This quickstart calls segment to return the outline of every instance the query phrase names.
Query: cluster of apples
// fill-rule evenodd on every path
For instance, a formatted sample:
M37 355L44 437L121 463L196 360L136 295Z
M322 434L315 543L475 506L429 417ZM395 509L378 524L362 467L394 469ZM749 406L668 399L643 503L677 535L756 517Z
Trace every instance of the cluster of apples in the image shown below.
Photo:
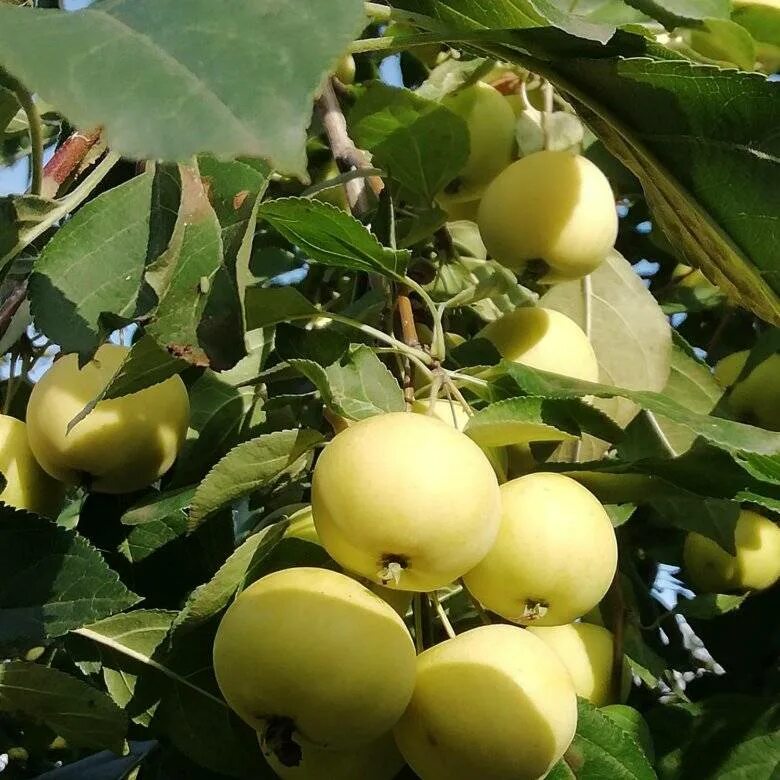
M152 387L116 399L99 401L88 415L72 426L71 422L103 393L129 352L127 347L107 344L100 347L93 359L80 368L77 354L69 354L59 358L32 389L26 412L27 424L9 415L0 415L0 471L7 482L0 494L0 501L16 508L51 517L56 516L63 503L66 486L81 486L95 492L126 493L144 488L158 479L171 468L185 440L190 417L188 393L180 377L174 376Z
M513 270L519 270L532 261L543 261L547 266L542 281L552 283L579 278L595 270L604 260L617 239L618 221L613 192L608 180L594 163L571 150L539 150L515 160L517 115L526 109L517 106L514 95L506 96L487 83L478 82L442 99L442 103L466 122L470 141L470 155L458 178L439 195L439 202L452 218L467 218L477 222L485 247L494 259Z
M617 565L617 540L607 512L589 491L570 478L556 473L533 473L500 485L485 453L468 436L434 416L404 412L379 415L354 423L333 438L317 461L313 474L311 511L316 538L348 574L313 568L287 569L265 576L243 591L224 614L214 643L214 668L223 695L232 708L257 731L265 755L280 778L392 778L406 761L422 780L488 777L511 779L543 777L562 756L576 732L578 693L601 705L612 702L612 634L602 626L572 622L597 606L609 587ZM507 621L473 628L417 654L411 635L400 615L378 592L435 592L460 581L484 608Z

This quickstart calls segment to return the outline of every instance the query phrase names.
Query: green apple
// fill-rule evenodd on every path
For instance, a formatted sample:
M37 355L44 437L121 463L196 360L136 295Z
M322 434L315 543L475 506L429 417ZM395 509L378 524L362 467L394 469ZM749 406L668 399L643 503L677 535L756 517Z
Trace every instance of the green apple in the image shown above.
M528 629L545 642L559 657L566 667L572 679L577 695L586 699L598 707L615 702L615 697L612 688L612 678L614 651L614 637L612 632L602 626L580 622L559 626L533 626ZM621 698L627 698L630 689L631 679L628 665L624 663L622 674Z
M741 351L732 354L721 360L715 368L715 379L724 387L734 385L728 398L730 407L739 417L756 423L760 426L775 431L780 431L780 354L773 354L754 368L747 377L734 384L742 372L749 355L749 351Z
M613 704L600 708L600 711L633 737L642 749L650 762L654 764L655 756L654 744L650 729L645 719L635 708L622 704Z
M491 551L463 578L468 590L488 609L513 622L540 625L561 625L573 622L599 603L609 588L617 568L617 545L614 530L608 515L594 495L573 479L557 473L533 473L501 485L502 514L500 530Z
M514 136L515 118L513 111L500 92L485 83L479 82L447 96L440 102L465 121L469 133L470 149L468 160L460 172L458 179L440 195L446 211L447 204L456 201L473 201L479 198L487 185L511 163L515 142Z
M558 657L539 638L517 627L497 624L473 629L424 651L418 658L416 687L409 706L394 730L400 752L421 780L537 780L545 775L564 753L574 736L577 720L576 696L570 677Z
M180 377L174 376L161 383L132 394L99 402L91 413L68 431L70 421L102 392L120 367L129 349L113 345L102 345L93 359L80 370L76 354L67 355L56 361L34 387L28 404L27 417L30 448L44 470L57 479L71 485L84 484L95 492L126 493L146 487L167 472L173 464L185 440L190 414L187 390Z
M393 780L404 766L404 760L397 749L392 733L390 732L372 742L347 750L338 751L322 749L296 736L290 750L283 757L284 761L275 753L262 735L258 735L261 749L269 764L277 776L283 780L368 780Z
M685 570L696 589L703 593L742 590L762 590L770 587L780 579L780 528L769 519L751 510L744 510L740 513L735 532L736 555L732 556L711 539L697 533L689 533L684 544L684 554Z
M375 416L359 421L334 437L316 462L312 484L312 504L316 529L328 554L344 567L376 583L404 590L429 591L446 586L478 563L492 545L499 528L500 496L496 477L487 456L469 437L433 416L400 412Z
M565 315L554 310L540 307L520 307L487 325L479 335L491 342L505 359L538 369L586 381L598 382L599 368L595 353L586 335L576 323Z
M6 480L5 486L0 492L0 502L20 510L25 510L49 517L56 517L62 505L64 497L64 485L51 477L40 467L29 446L27 429L24 423L8 415L0 415L0 472Z
M478 223L483 240L491 256L508 267L519 271L530 260L544 260L550 271L543 280L550 283L586 276L600 265L614 246L618 229L618 220L614 196L609 182L600 170L586 158L564 151L541 151L529 155L512 164L494 179L483 194L478 215Z
M409 702L415 681L415 648L405 625L395 611L354 579L330 570L310 568L291 568L267 575L242 592L224 614L216 635L213 654L215 675L225 700L238 715L263 736L264 741L283 763L292 746L290 740L299 739L325 749L349 749L376 740L392 728Z

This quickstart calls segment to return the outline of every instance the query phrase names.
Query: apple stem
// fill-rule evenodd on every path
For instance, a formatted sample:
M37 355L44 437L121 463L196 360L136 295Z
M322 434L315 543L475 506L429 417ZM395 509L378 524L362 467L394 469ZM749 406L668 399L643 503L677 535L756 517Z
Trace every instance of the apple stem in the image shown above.
M418 655L423 652L425 648L423 634L422 594L417 593L413 597L412 607L414 622L414 635L416 651Z
M462 585L463 591L467 596L472 606L473 606L483 625L491 625L492 621L487 612L481 604L468 589L464 581L461 578L460 583Z
M434 608L445 631L449 638L452 639L456 637L456 633L438 597L438 595L435 591L428 594L430 602Z

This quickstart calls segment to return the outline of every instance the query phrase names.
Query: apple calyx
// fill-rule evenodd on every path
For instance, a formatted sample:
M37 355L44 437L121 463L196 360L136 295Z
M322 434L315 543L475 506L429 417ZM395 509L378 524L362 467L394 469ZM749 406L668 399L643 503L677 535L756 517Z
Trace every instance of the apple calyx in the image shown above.
M290 767L296 767L300 765L302 760L302 750L300 746L293 738L296 729L294 722L291 718L282 716L275 716L268 719L263 733L262 744L264 755L274 755L283 766Z

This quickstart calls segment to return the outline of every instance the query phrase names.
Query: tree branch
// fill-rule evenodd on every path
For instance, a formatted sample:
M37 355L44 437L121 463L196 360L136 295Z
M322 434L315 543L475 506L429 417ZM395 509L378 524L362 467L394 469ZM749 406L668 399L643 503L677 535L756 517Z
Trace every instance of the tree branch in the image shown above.
M55 197L60 188L81 164L89 152L97 143L102 130L98 128L84 133L75 130L62 144L44 168L44 176L42 186L42 196L51 198Z
M327 80L322 92L316 103L334 158L343 174L353 170L363 170L372 168L364 152L356 147L348 133L345 119L331 81ZM353 213L360 214L368 211L370 206L369 188L376 197L382 192L384 185L381 178L372 175L366 178L353 179L345 183L348 205Z
M22 280L12 290L0 308L0 338L4 335L8 328L14 316L24 300L27 292L27 280Z

